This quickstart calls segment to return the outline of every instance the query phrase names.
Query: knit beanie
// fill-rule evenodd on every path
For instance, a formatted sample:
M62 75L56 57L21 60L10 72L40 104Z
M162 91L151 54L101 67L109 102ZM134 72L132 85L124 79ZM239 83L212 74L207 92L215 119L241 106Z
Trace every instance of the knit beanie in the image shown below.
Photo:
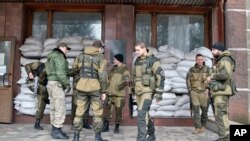
M115 59L122 63L124 59L123 55L121 54L116 54L114 57Z
M218 50L223 52L223 51L227 50L226 49L222 43L218 42L219 43L215 43L212 47L213 48L218 49Z

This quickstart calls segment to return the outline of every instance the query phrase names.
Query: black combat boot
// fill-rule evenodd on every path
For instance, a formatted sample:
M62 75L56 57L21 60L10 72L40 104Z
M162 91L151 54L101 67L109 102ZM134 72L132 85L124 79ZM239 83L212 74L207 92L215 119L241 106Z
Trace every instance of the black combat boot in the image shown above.
M115 133L119 133L119 124L115 124L114 134Z
M61 130L61 128L59 128L52 126L52 130L51 135L53 139L69 139L69 135L68 137L65 132L64 134Z
M109 121L107 120L105 120L104 123L102 130L102 132L109 132Z
M74 132L74 136L72 141L79 141L79 132Z
M83 128L88 129L92 129L90 125L89 125L87 120L84 120L83 123Z
M34 128L39 130L43 130L43 129L40 125L40 119L36 119L36 121L34 127Z
M101 134L101 132L97 133L95 133L95 141L107 141L109 140L102 139Z

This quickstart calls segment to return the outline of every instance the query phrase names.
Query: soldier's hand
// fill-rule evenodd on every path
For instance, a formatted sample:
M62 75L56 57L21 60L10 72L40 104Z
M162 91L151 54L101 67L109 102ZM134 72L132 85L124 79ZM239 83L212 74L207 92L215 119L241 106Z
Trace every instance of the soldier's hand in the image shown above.
M34 76L31 71L30 73L29 71L28 75L29 79L34 79Z
M64 90L65 94L66 93L70 92L71 88L69 84L67 85L66 86Z
M162 100L162 92L160 91L156 91L156 94L155 92L154 98L155 98L157 103Z
M101 100L104 101L105 101L106 97L107 97L106 94L107 93L102 93L101 96Z

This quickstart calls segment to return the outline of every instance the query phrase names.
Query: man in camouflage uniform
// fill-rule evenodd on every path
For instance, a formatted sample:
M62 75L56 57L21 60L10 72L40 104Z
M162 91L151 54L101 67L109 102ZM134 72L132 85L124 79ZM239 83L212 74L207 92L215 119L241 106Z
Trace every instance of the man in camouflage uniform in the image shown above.
M95 141L104 141L101 136L101 132L103 125L102 117L103 113L103 108L101 104L100 100L104 101L106 97L107 83L107 74L106 70L107 66L107 62L104 58L104 56L102 53L104 45L101 40L98 40L93 43L92 47L85 48L83 52L76 58L73 64L72 69L80 70L79 72L80 78L76 85L77 93L77 107L73 124L74 124L74 136L73 141L79 141L79 134L82 129L82 118L87 109L89 101L91 103L91 107L93 110L93 128L95 132Z
M156 139L154 132L155 132L154 124L152 120L150 119L149 112L150 106L152 102L153 97L153 95L157 102L158 102L162 99L162 95L163 91L165 78L164 73L161 67L160 68L160 63L158 59L152 54L148 52L148 50L143 42L138 42L135 46L135 51L138 57L135 62L134 65L132 72L133 74L133 85L132 89L134 89L134 93L136 94L136 100L138 107L138 128L137 141L155 141ZM149 135L148 137L147 139L147 135Z
M190 69L187 75L187 86L190 94L191 100L192 108L194 115L194 123L195 129L193 133L194 134L199 134L204 132L205 131L205 127L208 119L207 111L208 113L209 99L208 94L207 83L204 83L209 75L211 74L211 69L207 66L205 64L203 56L201 54L197 54L196 57L196 63L194 67L190 68ZM202 112L200 116L200 108Z
M66 114L65 96L66 95L64 94L69 92L71 88L70 87L68 73L69 73L68 66L68 62L65 55L71 48L70 48L64 43L60 43L47 57L47 62L48 64L46 68L46 72L48 77L48 83L47 87L50 99L50 119L52 126L52 130L51 134L52 138L57 139L66 139L70 138L61 130L62 129Z
M40 122L43 117L46 104L49 104L48 94L46 86L47 84L47 76L45 67L46 63L37 62L33 62L25 65L25 69L28 75L28 79L27 83L32 82L34 83L34 79L37 75L38 79L38 83L37 96L37 106L36 113L35 118L36 116L36 121L34 127L34 128L39 130L43 130L44 129L40 126ZM34 91L34 85L29 84L27 85L31 85L31 86Z
M229 121L228 114L229 102L229 98L232 94L232 86L231 88L232 75L235 68L235 62L231 55L231 53L227 50L226 49L222 43L215 43L212 47L212 52L214 56L214 59L213 72L207 79L208 82L210 82L210 88L211 96L213 99L215 111L215 119L218 129L218 133L219 137L216 141L229 141Z
M112 104L115 108L116 113L115 120L115 126L114 133L119 133L119 127L120 123L122 120L123 112L123 108L125 105L125 99L126 95L125 91L125 87L129 85L130 75L129 71L125 64L123 64L123 61L124 59L122 54L118 54L114 56L114 66L108 76L109 80L107 94L108 92L108 102L106 108L106 114L104 114L104 125L103 132L105 132L109 131L109 121L112 115Z

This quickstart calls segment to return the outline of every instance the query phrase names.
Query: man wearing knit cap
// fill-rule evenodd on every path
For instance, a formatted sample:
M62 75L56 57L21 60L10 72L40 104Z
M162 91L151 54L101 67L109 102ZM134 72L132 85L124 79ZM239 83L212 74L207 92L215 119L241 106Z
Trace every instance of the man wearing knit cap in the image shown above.
M114 107L116 112L115 117L115 126L114 133L119 133L119 128L120 122L122 121L123 109L124 105L125 107L125 99L126 95L125 90L126 86L128 86L130 78L130 73L128 69L124 63L123 62L124 58L122 54L116 54L114 57L114 63L113 61L114 66L108 76L109 80L107 92L108 94L108 100L107 104L106 109L107 110L104 115L104 125L103 132L108 132L109 130L109 121L111 117L112 113L112 104Z
M214 116L215 114L215 119L218 129L218 134L219 138L215 141L229 141L229 123L228 114L229 98L232 94L232 82L233 82L232 78L233 70L234 72L236 66L235 61L232 57L231 54L225 47L222 43L215 43L212 47L212 53L214 57L214 61L213 70L212 74L208 77L207 78L207 82L211 83L210 84L210 90L211 96L213 99L215 111Z

